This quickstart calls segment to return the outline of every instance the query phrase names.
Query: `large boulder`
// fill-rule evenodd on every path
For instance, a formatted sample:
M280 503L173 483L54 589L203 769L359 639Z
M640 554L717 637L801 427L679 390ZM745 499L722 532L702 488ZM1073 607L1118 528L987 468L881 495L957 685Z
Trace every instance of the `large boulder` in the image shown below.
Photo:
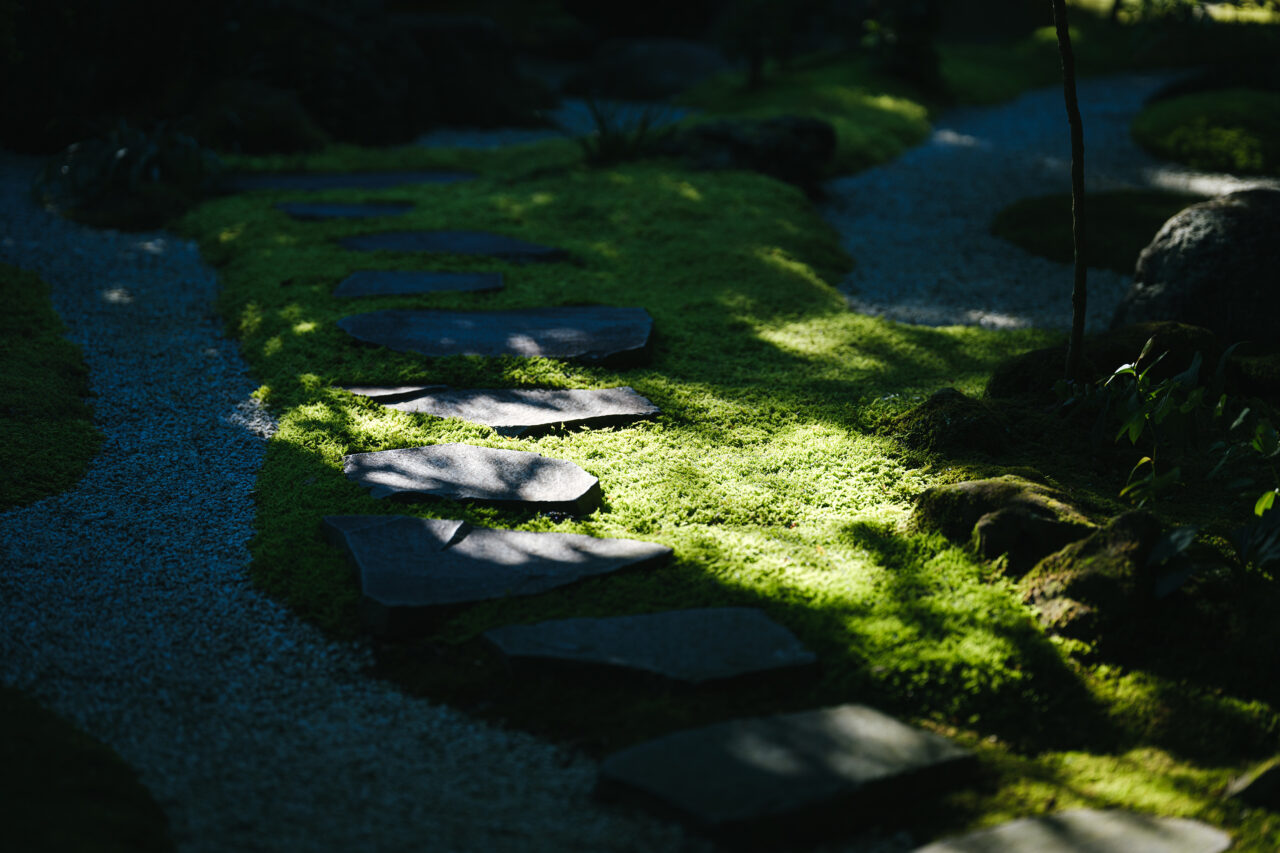
M1166 222L1138 259L1133 286L1114 314L1112 326L1156 320L1174 320L1208 327L1227 343L1244 340L1270 345L1280 327L1275 318L1280 315L1280 242L1280 190L1260 189L1232 193L1185 209Z
M1061 492L1049 486L1011 474L998 477L939 486L927 490L918 497L912 516L912 526L917 529L938 531L956 543L967 543L975 533L975 527L988 515L999 511L1016 509L1045 520L1083 527L1088 525L1087 519Z
M600 47L592 61L583 69L565 80L562 88L569 94L630 100L662 100L680 93L729 67L725 57L715 48L700 42L667 38L611 40Z
M765 119L737 118L706 121L695 125L675 135L665 143L663 153L682 158L693 168L714 170L727 169L757 171L812 191L816 190L835 154L837 139L834 126L820 119L798 116L779 116Z

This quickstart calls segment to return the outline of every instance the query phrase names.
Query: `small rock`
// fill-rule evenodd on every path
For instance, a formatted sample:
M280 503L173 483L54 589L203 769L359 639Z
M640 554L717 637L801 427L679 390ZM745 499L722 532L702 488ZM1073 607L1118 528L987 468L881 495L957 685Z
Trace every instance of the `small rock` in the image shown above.
M983 516L1001 509L1020 507L1033 514L1074 524L1087 524L1087 520L1080 511L1068 503L1064 495L1052 488L1014 475L1005 475L1000 477L935 487L927 490L918 497L912 516L912 525L918 529L937 530L953 542L968 543L974 533L974 528Z

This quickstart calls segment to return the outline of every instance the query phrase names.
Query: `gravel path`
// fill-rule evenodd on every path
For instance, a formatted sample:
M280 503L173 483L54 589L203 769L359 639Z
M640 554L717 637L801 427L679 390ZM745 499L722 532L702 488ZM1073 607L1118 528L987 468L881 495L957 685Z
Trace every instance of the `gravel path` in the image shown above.
M81 484L64 494L0 515L0 683L19 686L119 751L165 808L181 851L671 851L703 849L670 825L595 805L589 798L596 765L523 734L507 732L418 700L363 675L371 657L363 646L333 644L249 587L246 575L255 478L272 424L247 401L254 384L212 310L216 280L192 246L163 233L131 235L87 229L38 211L26 196L35 161L0 153L0 260L38 272L52 285L55 306L86 354L104 446ZM1055 90L1031 94L1010 106L948 115L930 142L889 166L833 183L829 213L860 265L846 284L856 309L918 322L1063 325L1070 272L985 236L992 212L1018 197L1066 187L1061 103ZM1134 78L1082 86L1095 182L1132 182L1135 170L1153 166L1130 148L1124 125L1156 78ZM1123 283L1093 274L1095 317L1107 317ZM885 849L910 843L899 835Z
M941 117L928 141L888 165L828 183L825 213L858 265L841 285L853 310L913 324L1069 328L1072 267L1028 254L987 232L997 211L1023 197L1070 191L1070 146L1061 86L1032 91L1003 106L955 110ZM1129 121L1140 111L1143 100L1171 79L1171 75L1139 74L1080 81L1078 88L1084 126L1087 189L1157 188L1215 195L1251 186L1276 185L1280 182L1201 173L1156 161L1138 148L1129 135ZM1091 268L1088 279L1088 329L1105 329L1132 276Z

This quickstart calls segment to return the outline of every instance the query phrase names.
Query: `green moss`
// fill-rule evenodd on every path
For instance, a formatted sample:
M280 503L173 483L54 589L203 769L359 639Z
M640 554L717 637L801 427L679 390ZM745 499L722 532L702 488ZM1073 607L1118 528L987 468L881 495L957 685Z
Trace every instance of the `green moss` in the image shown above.
M135 774L114 752L12 688L0 687L0 726L5 734L0 740L0 819L6 848L39 853L147 853L174 849L168 834L167 819Z
M1131 128L1135 140L1154 155L1206 170L1272 175L1280 175L1280 93L1246 89L1228 89L1194 94L1158 101L1145 108L1133 121Z
M1186 207L1204 199L1196 196L1158 191L1125 191L1089 193L1086 198L1085 249L1087 266L1129 274L1133 272L1139 254L1151 241L1164 222ZM1016 245L1033 254L1062 263L1073 263L1071 196L1067 193L1034 197L1020 200L998 212L991 223L991 233Z
M755 91L747 91L743 74L728 74L715 78L680 98L683 105L700 108L712 116L739 115L758 117L797 115L819 118L830 122L837 131L837 148L832 167L834 174L846 174L891 160L926 137L929 131L928 110L919 96L904 85L873 75L868 58L857 56L815 56L774 71L768 76L766 85Z
M88 392L87 372L78 347L64 338L64 327L50 304L48 286L36 275L0 263L0 299L6 307L0 314L0 438L7 452L9 471L0 481L0 508L22 505L68 489L80 479L103 439L92 423L92 412L83 400Z
M319 524L325 514L404 512L502 527L639 538L672 546L676 559L664 569L597 579L544 595L465 608L420 640L376 644L377 672L416 693L601 753L677 728L750 714L862 701L920 720L976 746L994 772L991 785L958 794L927 825L937 831L1044 808L1046 802L1128 806L1210 818L1250 842L1274 837L1263 820L1218 806L1215 785L1275 729L1274 688L1246 677L1226 683L1210 666L1199 672L1194 703L1173 656L1125 673L1118 688L1088 646L1047 640L1009 582L936 533L906 530L911 503L928 487L982 475L979 466L905 449L886 426L940 386L976 394L997 364L1015 352L1057 340L1043 333L903 326L850 313L832 284L852 263L800 192L770 179L743 173L687 173L657 162L588 171L571 162L523 171L504 153L467 155L481 179L461 184L325 194L329 199L407 199L419 206L393 227L485 228L569 249L576 264L514 266L471 258L342 252L333 238L387 227L386 223L297 223L272 208L287 192L217 199L187 216L182 225L222 267L222 310L262 386L258 394L281 419L260 476L252 574L257 584L336 637L358 633L357 591L341 555L323 541ZM758 606L786 625L820 656L822 670L813 681L684 692L650 682L585 685L563 674L516 682L478 637L488 627L572 616L599 616L706 605ZM335 327L341 316L380 307L508 308L585 302L644 306L656 319L653 363L624 373L542 359L425 358L359 345ZM341 475L342 454L452 441L533 451L576 462L602 481L604 510L563 523L525 513L445 503L389 505L373 500ZM507 440L480 426L390 411L333 386L411 382L478 387L634 387L664 409L659 419L632 427ZM336 301L330 291L349 271L367 268L500 270L508 279L502 292ZM1113 498L1127 471L1100 468L1096 456L1044 448L1070 497ZM1215 752L1192 751L1185 732L1203 730L1200 719L1230 720L1235 736ZM1253 596L1260 613L1277 599L1273 591ZM360 165L385 165L362 153Z

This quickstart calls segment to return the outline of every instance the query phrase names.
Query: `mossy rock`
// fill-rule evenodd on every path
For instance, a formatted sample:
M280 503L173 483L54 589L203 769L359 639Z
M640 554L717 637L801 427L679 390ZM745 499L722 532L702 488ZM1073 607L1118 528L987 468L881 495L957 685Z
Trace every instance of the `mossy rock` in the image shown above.
M1037 609L1042 623L1049 632L1087 641L1095 641L1124 620L1141 614L1154 599L1156 572L1148 567L1148 559L1161 534L1161 524L1154 516L1143 511L1132 511L1115 518L1103 529L1044 558L1021 581L1023 600Z
M919 530L937 530L953 542L965 543L971 540L975 527L983 517L1000 510L1020 508L1039 517L1085 525L1089 522L1080 511L1069 503L1062 493L1048 486L1014 475L1004 476L941 486L926 490L918 497L911 521L912 526Z
M1049 515L1046 511L1016 504L984 514L973 527L972 544L979 554L990 561L1004 557L1006 571L1015 577L1024 574L1044 558L1071 543L1086 537L1094 530L1093 526L1073 520L1066 520Z
M988 402L971 398L952 388L943 388L932 395L923 403L891 422L886 431L909 449L957 455L975 451L995 456L1008 447L1012 435L1006 418Z
M1126 326L1086 336L1084 340L1081 380L1093 382L1110 374L1122 365L1137 361L1138 369L1145 369L1163 354L1168 353L1152 370L1151 377L1157 381L1175 375L1189 367L1196 353L1203 355L1205 371L1212 371L1223 351L1213 331L1196 326L1173 322L1145 322ZM1011 399L1023 397L1054 398L1054 385L1064 377L1066 349L1065 344L1026 352L1003 363L992 374L985 391L985 397L995 399ZM1148 340L1154 340L1146 358L1138 360Z

